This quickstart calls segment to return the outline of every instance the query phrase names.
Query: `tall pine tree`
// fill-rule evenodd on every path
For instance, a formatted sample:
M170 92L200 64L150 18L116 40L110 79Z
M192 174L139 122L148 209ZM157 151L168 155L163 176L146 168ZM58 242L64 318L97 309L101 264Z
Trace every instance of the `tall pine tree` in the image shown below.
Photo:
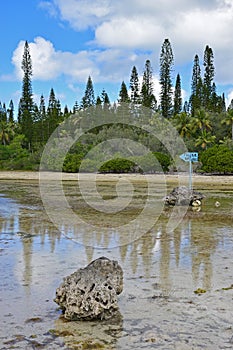
M85 109L95 105L95 98L93 84L91 77L89 75L87 82L85 91L84 95L82 99L82 103L81 104L83 109Z
M47 119L48 131L49 137L58 126L61 123L62 119L61 110L60 101L56 99L55 93L53 88L51 88L49 98L47 112Z
M179 74L177 74L175 86L174 97L174 108L173 112L174 116L178 114L182 111L182 101L181 84L181 79Z
M194 58L193 69L192 73L191 92L190 100L191 112L193 116L195 112L195 110L196 110L201 108L203 104L203 90L202 85L201 70L199 62L199 56L196 54Z
M132 103L135 104L139 104L140 102L139 85L139 79L137 69L135 66L133 66L130 79L130 88L131 92L130 97Z
M40 136L39 139L42 142L46 141L49 137L49 132L48 130L46 110L45 104L45 100L43 95L42 94L40 98L39 111L39 118L38 122L39 126L39 131L38 131Z
M14 105L12 100L10 100L9 107L7 111L8 113L8 121L11 123L15 122L14 121Z
M127 88L125 82L123 81L121 85L121 89L120 89L118 102L121 104L124 103L129 103L130 101L128 94Z
M166 118L167 118L171 117L172 113L172 84L171 73L173 65L173 61L174 61L172 48L169 39L165 39L162 46L161 50L160 59L160 82L161 88L160 99L161 109L162 115Z
M208 109L211 109L211 99L214 76L215 72L214 63L214 58L212 49L207 45L204 52L204 64L203 62L204 68L204 72L203 87L204 103L204 107Z
M103 104L104 109L108 109L110 106L110 100L108 95L106 91L104 90L106 89L103 89L101 95L101 101Z
M24 73L23 79L22 90L22 96L20 100L19 109L20 107L19 113L18 120L21 125L22 132L25 136L26 142L26 147L30 150L32 150L33 130L33 120L34 106L31 80L32 76L32 64L29 46L28 42L26 41L24 46L24 50L22 62L21 67Z
M75 103L73 107L73 114L77 113L79 110L78 102L76 100Z
M2 104L0 101L0 121L5 122L3 123L7 123L7 115L6 106L4 102L2 106Z
M143 76L141 92L141 102L143 106L152 109L156 109L157 107L157 102L155 97L153 93L153 75L152 68L150 60L146 60Z

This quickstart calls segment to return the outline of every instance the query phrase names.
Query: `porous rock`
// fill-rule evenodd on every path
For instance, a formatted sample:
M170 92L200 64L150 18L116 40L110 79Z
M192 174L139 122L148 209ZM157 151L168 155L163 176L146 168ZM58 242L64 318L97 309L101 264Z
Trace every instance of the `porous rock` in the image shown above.
M165 204L168 205L194 205L192 204L196 201L200 201L200 203L204 197L205 199L205 196L201 193L188 188L189 187L183 186L179 186L175 188L174 188L171 193L164 198Z
M121 293L123 289L123 271L117 261L111 260L105 257L101 257L93 261L84 268L80 268L75 272L63 279L63 283L56 289L56 296L54 300L61 308L63 311L65 318L69 320L81 320L104 319L112 317L118 310L118 304L117 295Z

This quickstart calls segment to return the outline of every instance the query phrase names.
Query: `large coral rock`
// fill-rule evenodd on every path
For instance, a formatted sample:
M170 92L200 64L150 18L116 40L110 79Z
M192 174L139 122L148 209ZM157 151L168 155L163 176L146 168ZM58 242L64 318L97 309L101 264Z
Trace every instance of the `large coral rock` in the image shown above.
M104 257L102 257L95 260L85 267L80 269L68 276L64 278L63 282L56 291L56 298L53 300L60 306L64 313L64 317L69 320L77 320L106 319L111 317L118 311L118 306L117 295L121 293L123 289L123 272L118 262Z
M165 204L170 205L194 205L192 204L200 200L200 203L205 196L201 193L190 189L185 186L181 186L174 188L171 193L164 198Z

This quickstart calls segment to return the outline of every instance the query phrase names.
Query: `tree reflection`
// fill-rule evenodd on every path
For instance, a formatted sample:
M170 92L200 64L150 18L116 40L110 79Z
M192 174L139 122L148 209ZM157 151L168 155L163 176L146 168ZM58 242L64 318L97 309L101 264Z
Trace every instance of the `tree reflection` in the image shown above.
M218 241L213 233L212 229L203 228L197 227L196 223L194 222L192 227L190 244L195 252L192 255L192 271L194 284L199 287L198 283L202 283L202 288L205 290L210 290L212 285L213 268L212 263L212 256L217 247Z
M214 234L212 229L208 226L203 213L194 213L188 212L186 217L174 231L167 232L167 223L169 219L169 210L165 210L162 214L157 224L148 232L143 236L129 244L124 244L124 237L120 236L117 227L109 228L108 233L101 229L101 224L92 231L90 227L86 231L85 226L72 224L60 226L60 231L54 228L53 224L49 220L41 205L33 206L33 202L24 202L24 198L20 198L14 205L14 210L9 210L9 215L0 216L0 230L2 233L0 237L2 240L4 232L30 234L30 238L22 237L22 246L24 265L23 279L22 284L31 285L31 280L33 265L32 261L34 237L40 237L41 245L50 244L50 254L56 254L58 250L57 245L62 245L67 238L74 241L74 254L82 254L88 264L98 254L112 256L129 269L131 274L137 276L139 273L148 279L152 276L156 276L160 279L161 287L166 290L171 289L174 282L173 271L177 271L181 268L185 269L188 273L192 273L193 284L206 290L211 289L213 272L212 257L218 243L218 239ZM64 251L64 259L69 260L72 252ZM118 246L114 247L114 242L119 242ZM105 249L99 249L99 247L105 247ZM190 266L186 263L190 260Z

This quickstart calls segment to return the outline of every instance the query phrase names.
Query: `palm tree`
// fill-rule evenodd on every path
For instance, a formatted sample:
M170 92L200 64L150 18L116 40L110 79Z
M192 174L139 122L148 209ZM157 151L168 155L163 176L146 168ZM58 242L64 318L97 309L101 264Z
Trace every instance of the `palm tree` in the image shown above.
M189 115L185 112L180 112L182 113L176 114L173 118L174 124L179 134L182 138L190 137L192 129L191 124L191 119Z
M198 130L202 131L206 130L211 130L212 128L211 122L209 116L209 115L205 110L201 109L196 111L194 116L192 119L192 126L196 132Z
M226 117L220 122L223 124L230 125L231 127L231 137L233 142L233 109L228 109L227 114L226 112Z
M232 139L228 137L224 137L223 140L221 140L218 142L231 150L233 150L233 139Z
M0 141L2 145L6 145L9 144L11 139L14 134L14 124L12 122L8 122L2 121L0 123Z
M215 141L216 136L212 135L211 132L207 132L207 130L205 129L203 129L197 139L196 138L195 146L199 147L200 146L203 150L207 148L207 145L214 143Z

